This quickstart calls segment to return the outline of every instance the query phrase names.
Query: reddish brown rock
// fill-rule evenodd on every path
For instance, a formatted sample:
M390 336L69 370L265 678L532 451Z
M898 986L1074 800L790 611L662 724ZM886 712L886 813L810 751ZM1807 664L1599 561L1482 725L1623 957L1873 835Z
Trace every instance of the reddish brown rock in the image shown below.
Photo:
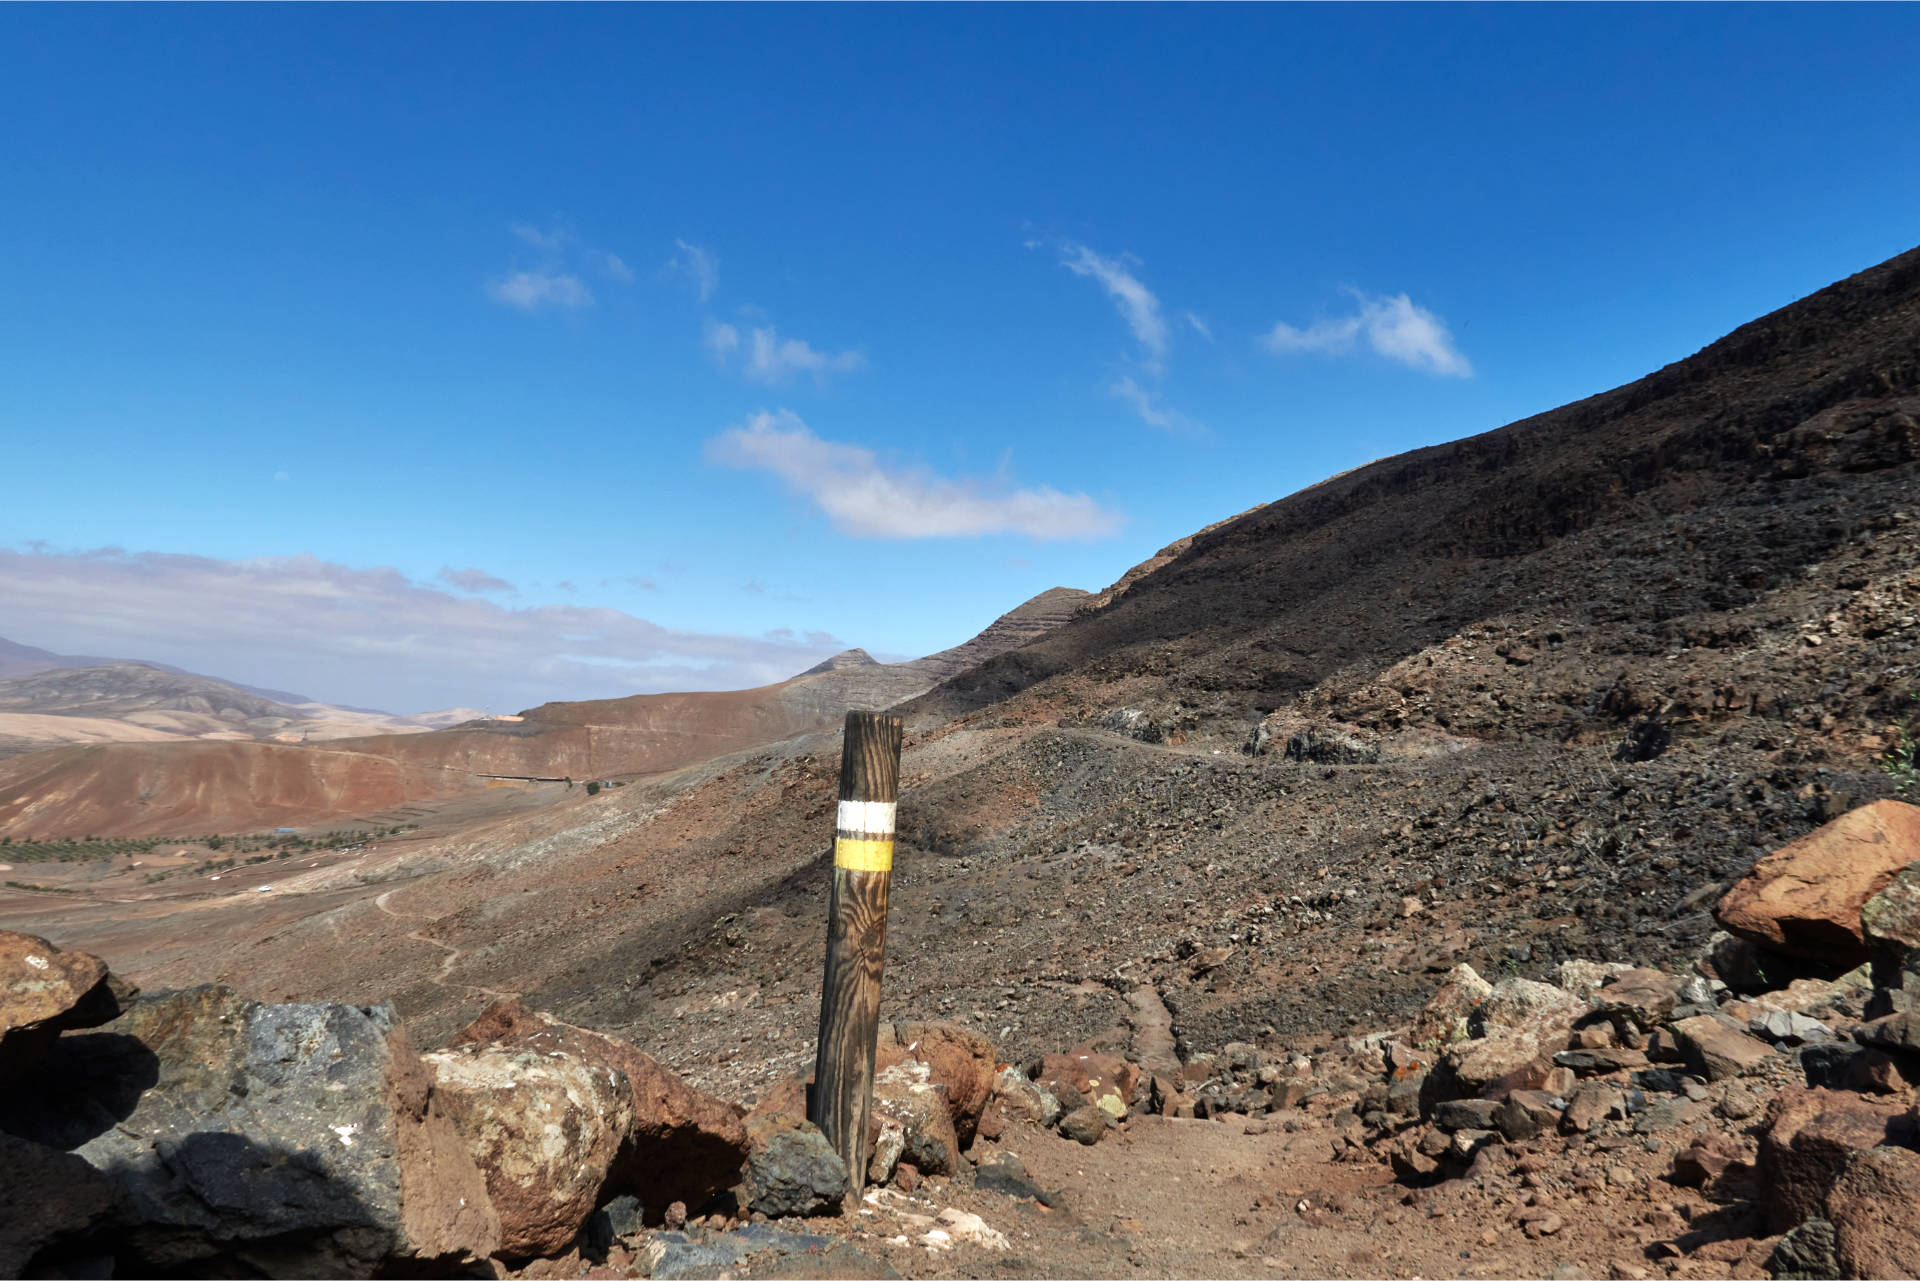
M1696 1137L1689 1146L1675 1156L1670 1180L1679 1186L1700 1187L1723 1174L1729 1167L1744 1157L1737 1143L1717 1132Z
M1466 1041L1448 1050L1443 1059L1442 1070L1451 1076L1457 1094L1466 1096L1495 1095L1516 1088L1539 1088L1554 1065L1534 1037L1522 1036Z
M1905 1131L1900 1119L1907 1109L1901 1103L1839 1091L1792 1087L1781 1092L1768 1108L1760 1141L1759 1168L1762 1196L1775 1231L1786 1231L1821 1211L1828 1193L1853 1154L1885 1142L1891 1133Z
M650 1220L674 1200L697 1206L736 1182L749 1146L741 1108L695 1089L634 1045L536 1013L514 999L491 1004L474 1023L453 1038L451 1045L495 1043L538 1050L555 1050L624 1072L632 1091L634 1121L630 1140L616 1159L607 1184L611 1192L630 1192L639 1198ZM804 1116L804 1086L800 1084L800 1106L793 1110Z
M1920 1153L1903 1147L1879 1147L1852 1154L1827 1198L1826 1218L1834 1225L1838 1258L1844 1275L1858 1277L1920 1277L1920 1219L1914 1212L1920 1205Z
M571 1246L600 1199L610 1168L631 1137L634 1120L633 1095L623 1074L559 1051L488 1045L469 1045L422 1056L435 1075L434 1092L486 1179L487 1193L500 1219L502 1257L518 1259L557 1254Z
M1672 1028L1684 1061L1691 1070L1711 1082L1736 1076L1770 1059L1774 1053L1770 1046L1713 1015L1699 1015L1675 1022Z
M912 1058L929 1067L931 1081L945 1087L953 1129L963 1149L972 1144L980 1117L993 1093L997 1065L995 1047L986 1037L958 1025L940 1022L910 1022L881 1026L876 1056L876 1071L881 1071Z
M40 936L0 930L0 1083L15 1075L35 1059L61 1030L99 1026L116 1017L137 991L109 975L105 962L85 952L63 951Z
M1127 1115L1139 1077L1139 1069L1117 1056L1080 1048L1061 1054L1048 1054L1043 1057L1038 1083L1057 1096L1064 1097L1061 1086L1069 1087L1089 1104L1101 1110L1112 1121Z
M1661 1026L1678 1003L1682 980L1678 977L1654 969L1636 968L1614 975L1600 991L1596 999L1600 1009L1621 1025L1636 1027L1649 1032Z
M1846 966L1858 965L1870 959L1861 928L1861 908L1899 871L1920 857L1920 808L1883 799L1851 811L1759 860L1747 875L1728 891L1715 910L1716 919L1730 932L1786 954Z

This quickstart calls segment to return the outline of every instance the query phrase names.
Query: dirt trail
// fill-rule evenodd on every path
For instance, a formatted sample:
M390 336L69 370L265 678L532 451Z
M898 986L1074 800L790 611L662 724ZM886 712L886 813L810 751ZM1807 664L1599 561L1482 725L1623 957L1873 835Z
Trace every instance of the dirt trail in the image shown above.
M404 936L409 940L427 944L440 949L446 953L436 974L429 976L428 982L443 988L456 988L481 994L494 999L509 999L521 996L522 992L501 990L481 985L449 982L448 977L464 953L463 949L437 940L418 929ZM374 906L383 913L399 921L421 920L436 924L440 918L411 914L403 914L389 907L387 900L399 890L387 890L374 899Z

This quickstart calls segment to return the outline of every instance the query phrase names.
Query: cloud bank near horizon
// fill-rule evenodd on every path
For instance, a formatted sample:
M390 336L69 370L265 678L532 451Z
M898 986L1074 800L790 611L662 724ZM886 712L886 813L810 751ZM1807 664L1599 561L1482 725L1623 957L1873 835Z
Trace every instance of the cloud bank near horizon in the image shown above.
M781 630L758 636L670 629L613 608L554 604L515 608L412 580L395 568L353 568L309 555L241 560L112 548L73 552L31 546L24 551L0 547L0 636L60 651L165 662L224 679L300 691L323 701L378 707L404 714L448 706L472 706L502 713L554 699L605 698L652 692L746 688L784 680L850 645L829 633ZM471 569L450 573L467 589L499 577Z

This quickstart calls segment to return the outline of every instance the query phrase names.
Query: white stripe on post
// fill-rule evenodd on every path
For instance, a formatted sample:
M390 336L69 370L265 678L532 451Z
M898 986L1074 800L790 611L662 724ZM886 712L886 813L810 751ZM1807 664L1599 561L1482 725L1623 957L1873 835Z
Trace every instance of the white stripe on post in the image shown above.
M897 802L854 801L843 800L838 803L837 828L841 833L891 836L895 830Z

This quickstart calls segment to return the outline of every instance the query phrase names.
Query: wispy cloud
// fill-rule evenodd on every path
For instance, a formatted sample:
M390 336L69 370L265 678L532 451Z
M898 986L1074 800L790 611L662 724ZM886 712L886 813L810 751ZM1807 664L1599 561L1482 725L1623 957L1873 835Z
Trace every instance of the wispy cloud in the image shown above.
M1194 331L1200 335L1202 339L1210 343L1214 340L1210 327L1204 319L1191 310L1186 310L1181 314Z
M529 250L517 256L534 261L517 263L506 275L487 284L487 293L498 302L532 312L550 307L577 308L592 306L596 298L582 275L597 275L620 284L631 284L635 277L630 267L617 255L586 243L566 220L557 218L546 229L528 224L513 224L509 230Z
M496 301L530 311L551 307L576 308L591 306L594 300L591 290L578 278L571 275L529 271L521 271L489 284L488 291Z
M782 339L774 327L754 327L745 336L732 324L708 321L704 341L710 354L723 365L728 364L736 353L743 354L742 371L746 376L770 385L782 384L797 373L809 374L823 383L829 374L850 372L865 367L865 354L855 349L832 354L818 350L803 340L791 338Z
M710 300L718 285L718 259L708 250L682 239L675 239L676 251L663 268L668 274L681 276L692 283L702 303Z
M515 608L409 579L394 568L354 568L309 556L232 560L111 548L82 552L60 552L0 548L0 600L5 600L8 633L63 652L99 653L161 661L250 683L305 690L317 697L403 711L454 705L512 708L556 698L612 697L669 690L744 688L783 680L849 645L831 634L787 631L758 636L673 630L615 609L574 603Z
M436 576L437 580L471 593L510 593L518 591L510 582L476 568L457 570L450 567L443 567Z
M792 411L757 412L744 427L729 430L708 443L708 459L723 465L769 471L827 515L840 531L862 537L897 539L1017 534L1040 540L1100 538L1117 531L1122 519L1083 494L1069 494L1047 487L1015 489L1001 479L943 478L924 468L889 468L868 448L819 439Z
M1165 404L1163 398L1156 392L1142 386L1131 376L1123 375L1110 386L1111 393L1132 405L1139 417L1148 425L1172 432L1191 435L1205 434L1205 428L1187 416Z
M1455 345L1446 325L1432 312L1413 303L1406 294L1376 297L1351 290L1360 305L1356 315L1320 320L1302 329L1279 322L1260 341L1271 352L1284 354L1302 352L1338 355L1352 352L1363 339L1375 353L1430 374L1454 377L1471 377L1472 366Z
M1168 329L1157 298L1130 269L1126 259L1105 257L1084 245L1069 243L1062 247L1062 264L1075 274L1096 281L1103 286L1141 347L1147 368L1156 373L1166 357L1169 343Z

